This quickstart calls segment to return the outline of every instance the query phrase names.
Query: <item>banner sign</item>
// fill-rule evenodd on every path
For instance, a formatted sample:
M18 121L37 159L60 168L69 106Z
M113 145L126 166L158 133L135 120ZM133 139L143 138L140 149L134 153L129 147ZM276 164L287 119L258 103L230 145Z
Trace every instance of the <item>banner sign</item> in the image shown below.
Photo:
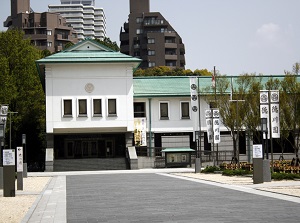
M213 130L212 115L212 111L210 110L205 110L205 115L206 121L207 131L208 143L212 143L213 141Z
M146 118L135 118L134 121L134 135L135 145L138 146L147 146L147 142L146 137L147 139L146 132Z
M23 147L17 147L17 172L23 172Z
M272 138L280 138L280 127L279 110L279 91L277 90L273 90L271 91L270 92L270 101L271 111L270 109L271 115L271 122Z
M191 107L192 113L191 115L193 123L193 140L194 142L196 138L195 133L197 131L199 131L199 104L198 93L197 88L198 90L197 81L197 77L190 77L190 87L191 103Z
M220 143L221 139L220 141L220 128L219 113L219 109L214 109L213 112L213 131L214 139L214 143Z
M268 91L266 90L261 90L260 93L260 116L261 118L265 118L267 119L268 133L268 139L270 138L269 123L269 100Z

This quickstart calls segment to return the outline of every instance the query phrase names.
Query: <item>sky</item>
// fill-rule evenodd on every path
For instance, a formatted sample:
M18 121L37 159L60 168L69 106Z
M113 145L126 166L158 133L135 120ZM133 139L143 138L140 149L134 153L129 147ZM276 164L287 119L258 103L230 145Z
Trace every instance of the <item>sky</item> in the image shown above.
M300 5L300 0L184 0L150 0L150 12L160 12L164 17L178 33L181 37L185 46L185 53L186 64L185 68L193 71L197 69L205 69L212 71L215 65L217 71L221 74L232 75L238 75L247 73L251 73L269 75L283 75L285 70L292 71L292 67L296 62L300 62L300 15L299 11ZM127 22L129 11L129 0L96 0L96 7L103 8L106 16L107 36L119 45L119 36L120 30L124 23ZM60 0L31 0L31 8L36 12L41 12L48 11L48 4L60 4ZM3 23L10 14L10 0L1 0L0 17L1 22L0 30L5 31Z

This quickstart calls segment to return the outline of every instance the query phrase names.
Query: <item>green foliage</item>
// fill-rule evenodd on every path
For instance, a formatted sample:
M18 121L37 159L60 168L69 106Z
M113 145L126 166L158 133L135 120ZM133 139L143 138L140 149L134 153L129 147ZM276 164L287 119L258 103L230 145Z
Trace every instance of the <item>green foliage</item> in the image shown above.
M103 40L95 39L96 41L105 46L108 47L113 50L117 52L121 50L120 49L116 42L115 41L113 42L109 39L111 38L106 37L105 36Z
M230 169L226 169L225 171L224 169L222 175L227 176L242 176L252 174L252 172L248 170L240 169L236 169L232 170Z
M69 42L65 44L64 49L64 50L74 45L74 43L73 42Z
M158 67L153 67L145 69L138 69L134 72L134 76L210 76L212 75L211 72L207 71L207 69L202 70L198 70L198 69L193 72L193 71L189 69L185 70L181 68L173 68L166 66L156 66Z
M219 167L215 166L207 166L206 168L201 171L201 173L214 173L216 171L220 171L221 169Z
M42 52L33 46L31 44L29 39L24 39L24 32L17 30L8 30L8 31L0 33L0 69L1 83L0 103L9 104L9 111L19 113L9 116L8 117L8 121L12 123L11 136L12 148L16 148L17 145L20 145L21 135L26 133L27 137L28 147L32 149L32 151L28 152L28 158L39 153L39 149L43 148L44 144L45 122L45 98L36 67L35 61L42 57ZM10 131L8 124L6 131ZM5 140L9 140L8 136Z
M271 174L271 178L275 180L289 180L300 179L300 174L286 173L281 173L275 172Z

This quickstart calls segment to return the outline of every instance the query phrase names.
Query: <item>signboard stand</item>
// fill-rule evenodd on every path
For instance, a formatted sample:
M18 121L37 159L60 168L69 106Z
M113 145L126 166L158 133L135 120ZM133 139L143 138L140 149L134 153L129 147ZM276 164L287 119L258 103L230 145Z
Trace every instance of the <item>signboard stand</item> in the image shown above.
M23 190L23 147L17 147L17 155L16 159L17 165L17 190Z
M15 197L15 150L13 149L4 149L3 152L3 197Z
M260 144L258 145L253 145L253 183L255 184L259 184L264 182L264 176L263 178L264 173L263 168L263 152L262 145Z

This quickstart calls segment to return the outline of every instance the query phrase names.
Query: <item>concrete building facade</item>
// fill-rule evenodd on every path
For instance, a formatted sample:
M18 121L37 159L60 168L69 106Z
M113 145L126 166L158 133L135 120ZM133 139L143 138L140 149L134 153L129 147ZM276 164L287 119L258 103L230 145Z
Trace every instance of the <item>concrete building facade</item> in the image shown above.
M185 66L185 48L182 39L168 21L158 12L150 12L150 0L130 0L130 13L128 18L128 22L124 23L123 28L120 33L120 52L139 58L143 60L139 68L145 68L159 66L168 66L174 68L178 67L183 69Z
M25 38L30 38L33 45L37 47L42 50L46 49L52 52L57 52L62 50L67 43L71 42L75 43L79 41L77 39L77 35L74 31L73 28L67 25L65 19L61 16L59 14L47 12L39 13L33 11L30 7L30 0L11 0L11 14L4 23L4 26L10 28L8 29L17 28L23 30L25 34Z
M98 39L102 40L106 35L106 21L104 12L102 8L95 8L95 0L61 0L61 5L49 5L49 12L54 12L58 13L65 18L67 24L73 27L77 34L79 40L83 40L85 38Z

